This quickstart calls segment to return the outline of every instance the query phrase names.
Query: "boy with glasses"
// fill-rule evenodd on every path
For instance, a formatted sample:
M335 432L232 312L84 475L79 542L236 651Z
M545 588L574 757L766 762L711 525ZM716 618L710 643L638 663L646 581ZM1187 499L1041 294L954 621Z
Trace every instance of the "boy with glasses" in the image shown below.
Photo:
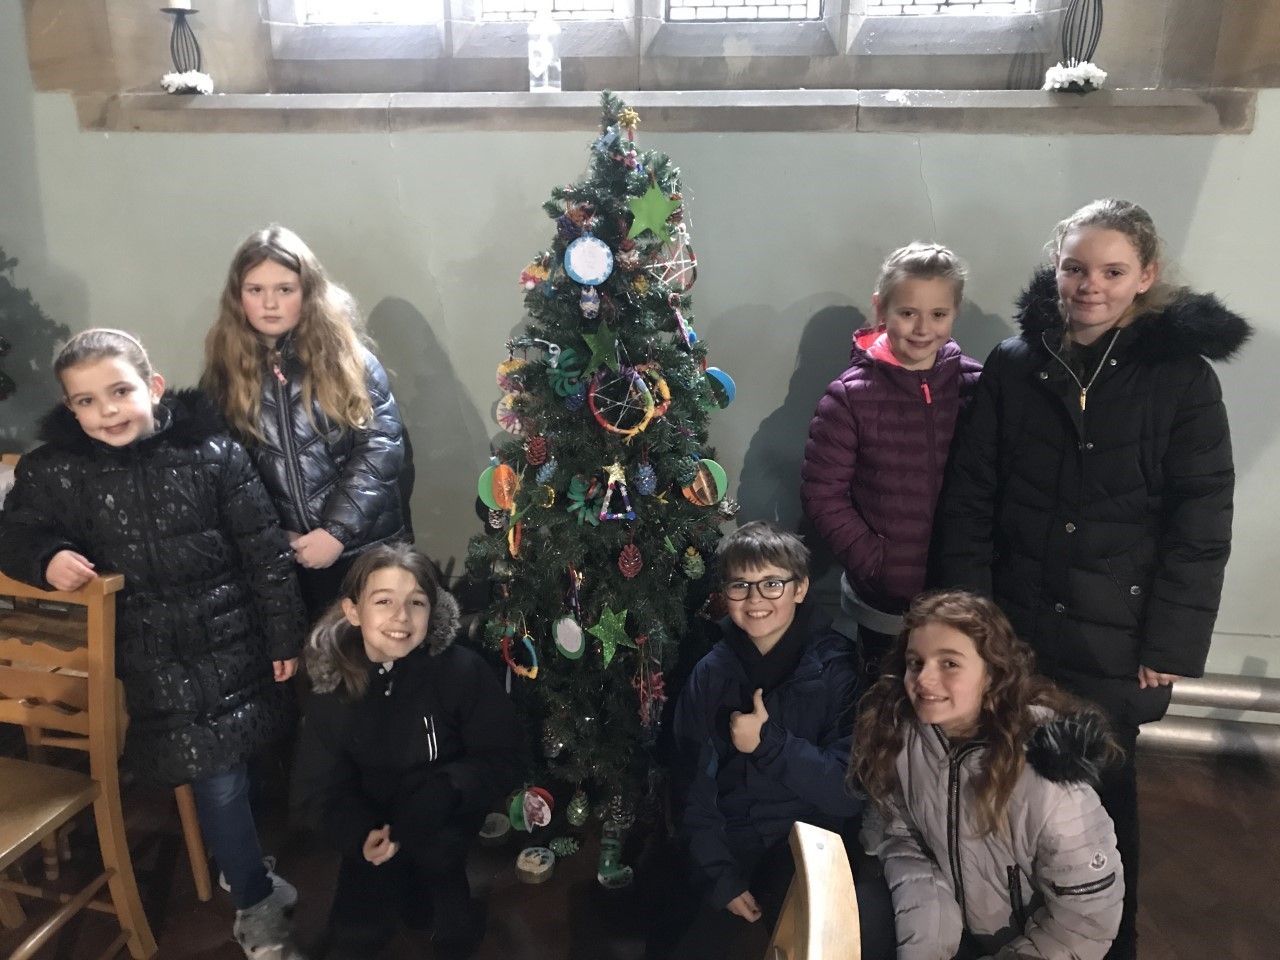
M724 638L696 665L680 698L675 714L676 786L685 790L680 832L688 848L692 880L704 906L677 947L676 957L736 957L735 944L750 923L773 926L793 870L787 835L799 819L852 837L863 802L845 791L844 781L860 679L854 643L832 629L830 618L807 597L809 552L798 537L762 520L746 524L720 541L717 554L718 570L729 613L719 624Z

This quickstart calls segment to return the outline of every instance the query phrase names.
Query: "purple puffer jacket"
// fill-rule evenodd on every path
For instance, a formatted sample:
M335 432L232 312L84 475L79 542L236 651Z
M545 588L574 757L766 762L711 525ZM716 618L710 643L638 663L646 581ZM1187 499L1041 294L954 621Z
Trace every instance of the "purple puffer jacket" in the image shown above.
M867 351L884 326L854 334L850 368L828 387L812 418L802 471L801 494L805 513L844 566L853 590L869 605L889 613L899 613L924 586L934 510L958 417L973 395L982 365L965 355L951 339L939 351L930 370L908 370L871 357Z

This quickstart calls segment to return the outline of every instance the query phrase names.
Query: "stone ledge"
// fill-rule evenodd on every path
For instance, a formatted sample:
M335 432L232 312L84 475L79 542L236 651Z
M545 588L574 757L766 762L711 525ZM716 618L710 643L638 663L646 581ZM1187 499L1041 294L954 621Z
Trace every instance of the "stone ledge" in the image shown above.
M641 113L646 132L803 132L1065 134L1246 134L1252 131L1256 91L1225 88L1221 90L1102 90L1083 96L1030 91L844 90L621 92L621 96ZM574 91L561 93L247 94L176 96L155 93L76 96L75 101L83 130L193 133L475 131L592 131L599 120L598 94Z

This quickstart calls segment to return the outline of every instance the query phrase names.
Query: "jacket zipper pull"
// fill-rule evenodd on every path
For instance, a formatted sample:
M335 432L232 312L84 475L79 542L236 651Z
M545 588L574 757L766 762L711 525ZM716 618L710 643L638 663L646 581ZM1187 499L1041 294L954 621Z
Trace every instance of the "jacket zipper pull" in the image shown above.
M288 382L280 367L279 362L272 364L272 370L279 383L286 386Z
M922 390L924 395L926 404L931 405L932 404L931 393L927 381L922 380L921 383Z
M1086 408L1087 394L1087 387L1083 387L1080 392L1079 397L1079 402L1081 411L1084 412Z

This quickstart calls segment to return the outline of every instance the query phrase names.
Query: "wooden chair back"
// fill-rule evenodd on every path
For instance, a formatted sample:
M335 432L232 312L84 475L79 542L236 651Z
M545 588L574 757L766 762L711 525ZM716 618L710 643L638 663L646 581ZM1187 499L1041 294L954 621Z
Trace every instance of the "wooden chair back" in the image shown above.
M795 863L795 873L765 956L766 960L861 960L860 921L852 873L843 841L838 834L798 821L793 827L789 840Z

